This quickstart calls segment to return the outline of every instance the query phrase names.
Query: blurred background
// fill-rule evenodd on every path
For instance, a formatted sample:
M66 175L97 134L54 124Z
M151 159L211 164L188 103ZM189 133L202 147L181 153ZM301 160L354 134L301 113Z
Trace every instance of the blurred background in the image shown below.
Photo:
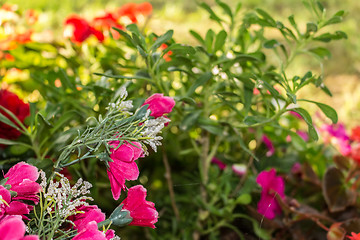
M310 96L317 101L327 103L337 110L340 122L344 122L350 127L360 123L360 81L359 77L360 69L360 38L358 34L360 18L360 1L348 0L341 1L333 0L321 1L327 9L330 15L341 9L347 12L345 19L341 26L341 30L347 33L349 39L341 41L334 41L329 44L332 55L331 59L327 60L324 65L325 83L332 92L333 97L328 96L314 87L301 93L305 96ZM174 36L177 41L190 44L195 43L195 39L189 34L189 30L194 30L204 35L209 26L213 24L213 29L218 27L209 20L207 12L197 6L196 1L186 0L174 0L170 1L160 0L149 1L152 5L154 10L147 27L159 35L169 29L174 29ZM62 37L64 19L72 13L78 14L85 18L95 16L129 2L139 3L144 2L136 0L130 1L98 0L64 0L58 1L36 0L31 1L15 0L0 1L1 5L5 3L17 4L21 10L34 9L42 13L39 19L40 24L35 25L42 31L48 30L53 32L53 37ZM305 27L309 12L305 10L301 1L295 0L242 0L243 10L258 7L266 9L276 19L287 22L286 17L295 14L299 23ZM306 68L309 62L298 62L295 67L301 69ZM235 6L240 1L223 0L231 6ZM205 0L211 6L215 6L214 1ZM299 9L304 14L298 14ZM329 28L339 28L335 25Z

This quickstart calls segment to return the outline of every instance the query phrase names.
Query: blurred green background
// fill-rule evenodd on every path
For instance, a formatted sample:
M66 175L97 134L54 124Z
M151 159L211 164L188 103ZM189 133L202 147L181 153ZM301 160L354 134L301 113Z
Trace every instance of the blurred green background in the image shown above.
M325 83L333 93L333 97L326 96L324 93L315 88L306 90L306 92L302 92L303 96L308 96L317 101L324 102L335 108L338 112L340 121L345 123L349 126L353 126L358 124L360 119L360 38L358 33L360 18L360 1L350 0L340 1L336 0L321 1L330 15L340 10L345 10L347 13L345 20L341 25L340 29L348 34L348 39L344 41L336 41L330 43L330 49L332 53L332 58L326 61L324 65L325 77ZM174 36L177 41L185 43L195 43L194 38L189 34L189 30L193 29L205 35L205 31L212 23L214 28L218 27L210 21L206 12L198 7L196 1L188 0L173 0L171 1L159 0L148 1L153 5L154 11L148 26L153 32L160 34L169 29L174 29ZM118 7L128 2L134 2L139 3L144 1L136 0L132 1L94 0L63 0L59 1L37 0L28 1L18 0L12 0L8 1L0 1L2 5L4 2L18 4L20 9L34 9L45 13L43 20L42 30L51 30L55 32L55 37L62 34L64 20L70 13L76 13L86 17L90 17L99 14L103 11ZM260 7L265 9L270 12L275 19L286 22L286 18L291 15L295 14L299 23L305 28L307 22L311 18L300 0L247 0L239 1L223 0L230 5L234 6L241 2L244 8L242 9L250 9ZM302 69L308 67L309 61L296 63L296 68ZM215 6L214 1L206 0L211 6ZM303 11L303 14L299 14L298 11ZM334 29L339 26L333 26Z

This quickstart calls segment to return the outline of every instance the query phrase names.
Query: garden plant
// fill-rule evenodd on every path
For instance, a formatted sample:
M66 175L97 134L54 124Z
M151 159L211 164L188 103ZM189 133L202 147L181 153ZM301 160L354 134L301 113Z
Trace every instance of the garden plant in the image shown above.
M347 130L332 107L300 94L313 86L331 96L331 92L324 82L326 63L330 58L329 42L347 39L347 34L339 30L346 11L329 9L322 1L304 0L302 9L282 21L261 8L245 9L240 2L236 6L217 0L212 5L200 1L199 7L208 15L210 24L202 33L189 29L193 44L176 40L172 29L157 34L148 26L154 17L151 2L127 3L119 7L106 9L90 18L77 13L64 17L61 28L62 37L41 30L40 21L44 13L8 3L3 4L0 11L0 165L3 172L0 183L0 240L37 239L196 239L329 239L360 239L360 208L358 198L360 186L360 127ZM310 17L305 22L297 20L303 11Z

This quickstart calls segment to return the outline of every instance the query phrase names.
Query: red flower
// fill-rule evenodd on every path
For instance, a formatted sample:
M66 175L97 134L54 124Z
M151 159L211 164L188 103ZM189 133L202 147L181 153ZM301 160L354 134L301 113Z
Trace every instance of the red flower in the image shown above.
M351 131L352 131L351 136L350 135L351 140L360 142L360 126L358 126L354 127Z
M91 26L90 25L86 20L78 16L74 15L70 17L65 21L65 25L71 25L73 28L71 32L70 33L68 29L69 28L65 29L65 33L66 37L70 36L72 41L76 43L81 43L86 40L86 39L92 35L94 35L99 41L103 41L104 37L103 33L97 30Z
M152 12L152 6L150 3L146 2L139 4L133 3L129 3L125 4L117 10L116 16L118 19L124 16L129 18L130 19L132 23L137 23L138 19L137 18L138 15L150 15Z
M350 234L353 236L348 236L347 235L348 239L353 240L360 240L360 233L357 234L353 232Z
M104 31L109 32L109 30L114 38L115 39L119 39L120 35L117 31L113 29L113 27L120 28L118 29L123 29L123 26L117 22L117 20L112 13L106 12L103 16L97 17L93 19L93 24L96 29L100 29Z
M25 118L30 115L30 109L29 104L24 103L17 95L6 90L0 90L0 105L4 107L10 111L22 122L24 122ZM22 133L15 129L4 123L0 122L0 138L8 139L10 140L18 138L21 134ZM3 114L9 118L13 123L17 122L9 116L4 111L0 110L0 113Z
M167 62L171 61L171 59L170 55L172 55L172 51L169 51L163 55L163 59ZM167 44L163 43L160 47L160 49L165 50L168 46Z
M151 112L150 116L152 116L156 118L159 117L163 116L163 115L171 112L173 107L175 106L175 102L172 97L163 96L163 94L155 93L157 94L154 94L144 101L143 105L149 104L148 110L149 108Z
M146 189L141 185L137 185L130 188L128 192L128 197L120 204L124 204L122 209L130 211L130 216L134 219L129 225L141 226L146 227L155 228L155 224L158 220L158 213L155 208L153 203L145 200L146 196Z

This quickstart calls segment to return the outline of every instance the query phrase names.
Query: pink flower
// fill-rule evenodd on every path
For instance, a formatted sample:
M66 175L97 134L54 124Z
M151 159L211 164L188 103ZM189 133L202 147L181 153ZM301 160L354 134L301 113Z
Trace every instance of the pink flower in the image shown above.
M123 209L130 211L130 216L134 220L128 225L132 225L141 226L155 228L155 224L158 218L158 213L155 208L153 203L145 200L146 196L146 189L141 185L137 185L129 189L127 197L121 204L124 204Z
M6 216L0 220L0 240L39 240L39 237L35 235L31 235L25 236L24 235L26 231L26 226L24 222L22 221L20 216Z
M297 163L294 163L291 169L291 173L293 174L296 174L301 173L301 168L302 168L300 163L296 162Z
M86 225L72 240L107 240L107 239L104 233L98 230L98 227L96 221L92 221L87 224Z
M268 171L262 171L257 177L256 181L262 188L261 196L260 200L258 204L258 212L268 219L273 219L277 214L281 214L281 208L276 199L275 195L278 194L281 198L285 198L284 191L285 187L283 178L279 176L276 176L276 172L275 169L272 169Z
M148 105L150 106L147 108L151 110L151 112L150 116L152 116L156 118L163 116L163 115L171 112L173 107L175 106L175 102L172 97L163 96L163 94L155 93L146 100L145 101L143 105L149 104Z
M40 185L35 181L39 178L39 173L37 168L28 164L24 162L20 162L15 165L5 174L4 178L9 178L6 183L7 185L11 185L11 191L15 191L17 194L17 196L13 197L12 200L28 200L33 201L36 205L40 199L37 195L41 189Z
M324 141L327 142L332 142L338 149L343 156L348 156L352 153L351 152L350 138L346 132L346 130L344 124L338 123L340 124L333 124L329 125L325 124L322 126L320 130L324 133Z
M232 167L232 171L237 175L241 177L242 176L246 173L247 169L246 165L242 164L233 164Z
M308 136L307 132L298 130L298 131L295 132L306 142L309 140L309 136Z
M294 111L289 111L290 114L299 119L303 119L301 115L298 113Z
M72 221L75 225L75 229L76 229L80 232L85 228L89 222L94 221L98 223L105 220L105 214L101 212L101 211L96 205L92 205L86 206L83 205L76 209L84 213L79 213L75 215L70 216L68 219Z
M211 161L211 163L215 164L221 169L219 170L224 170L226 168L226 164L224 163L219 159L215 157L213 157Z
M110 181L112 194L115 200L118 200L122 189L126 189L125 180L135 180L138 178L139 174L138 166L134 161L143 156L143 151L140 143L136 142L131 142L136 146L134 146L127 142L123 144L118 148L119 141L114 141L109 144L112 146L110 158L114 161L109 163L109 169L107 170L108 176Z
M265 144L268 149L267 153L266 154L267 158L268 157L272 156L275 152L275 149L270 139L265 135L263 135L262 138L263 143Z

